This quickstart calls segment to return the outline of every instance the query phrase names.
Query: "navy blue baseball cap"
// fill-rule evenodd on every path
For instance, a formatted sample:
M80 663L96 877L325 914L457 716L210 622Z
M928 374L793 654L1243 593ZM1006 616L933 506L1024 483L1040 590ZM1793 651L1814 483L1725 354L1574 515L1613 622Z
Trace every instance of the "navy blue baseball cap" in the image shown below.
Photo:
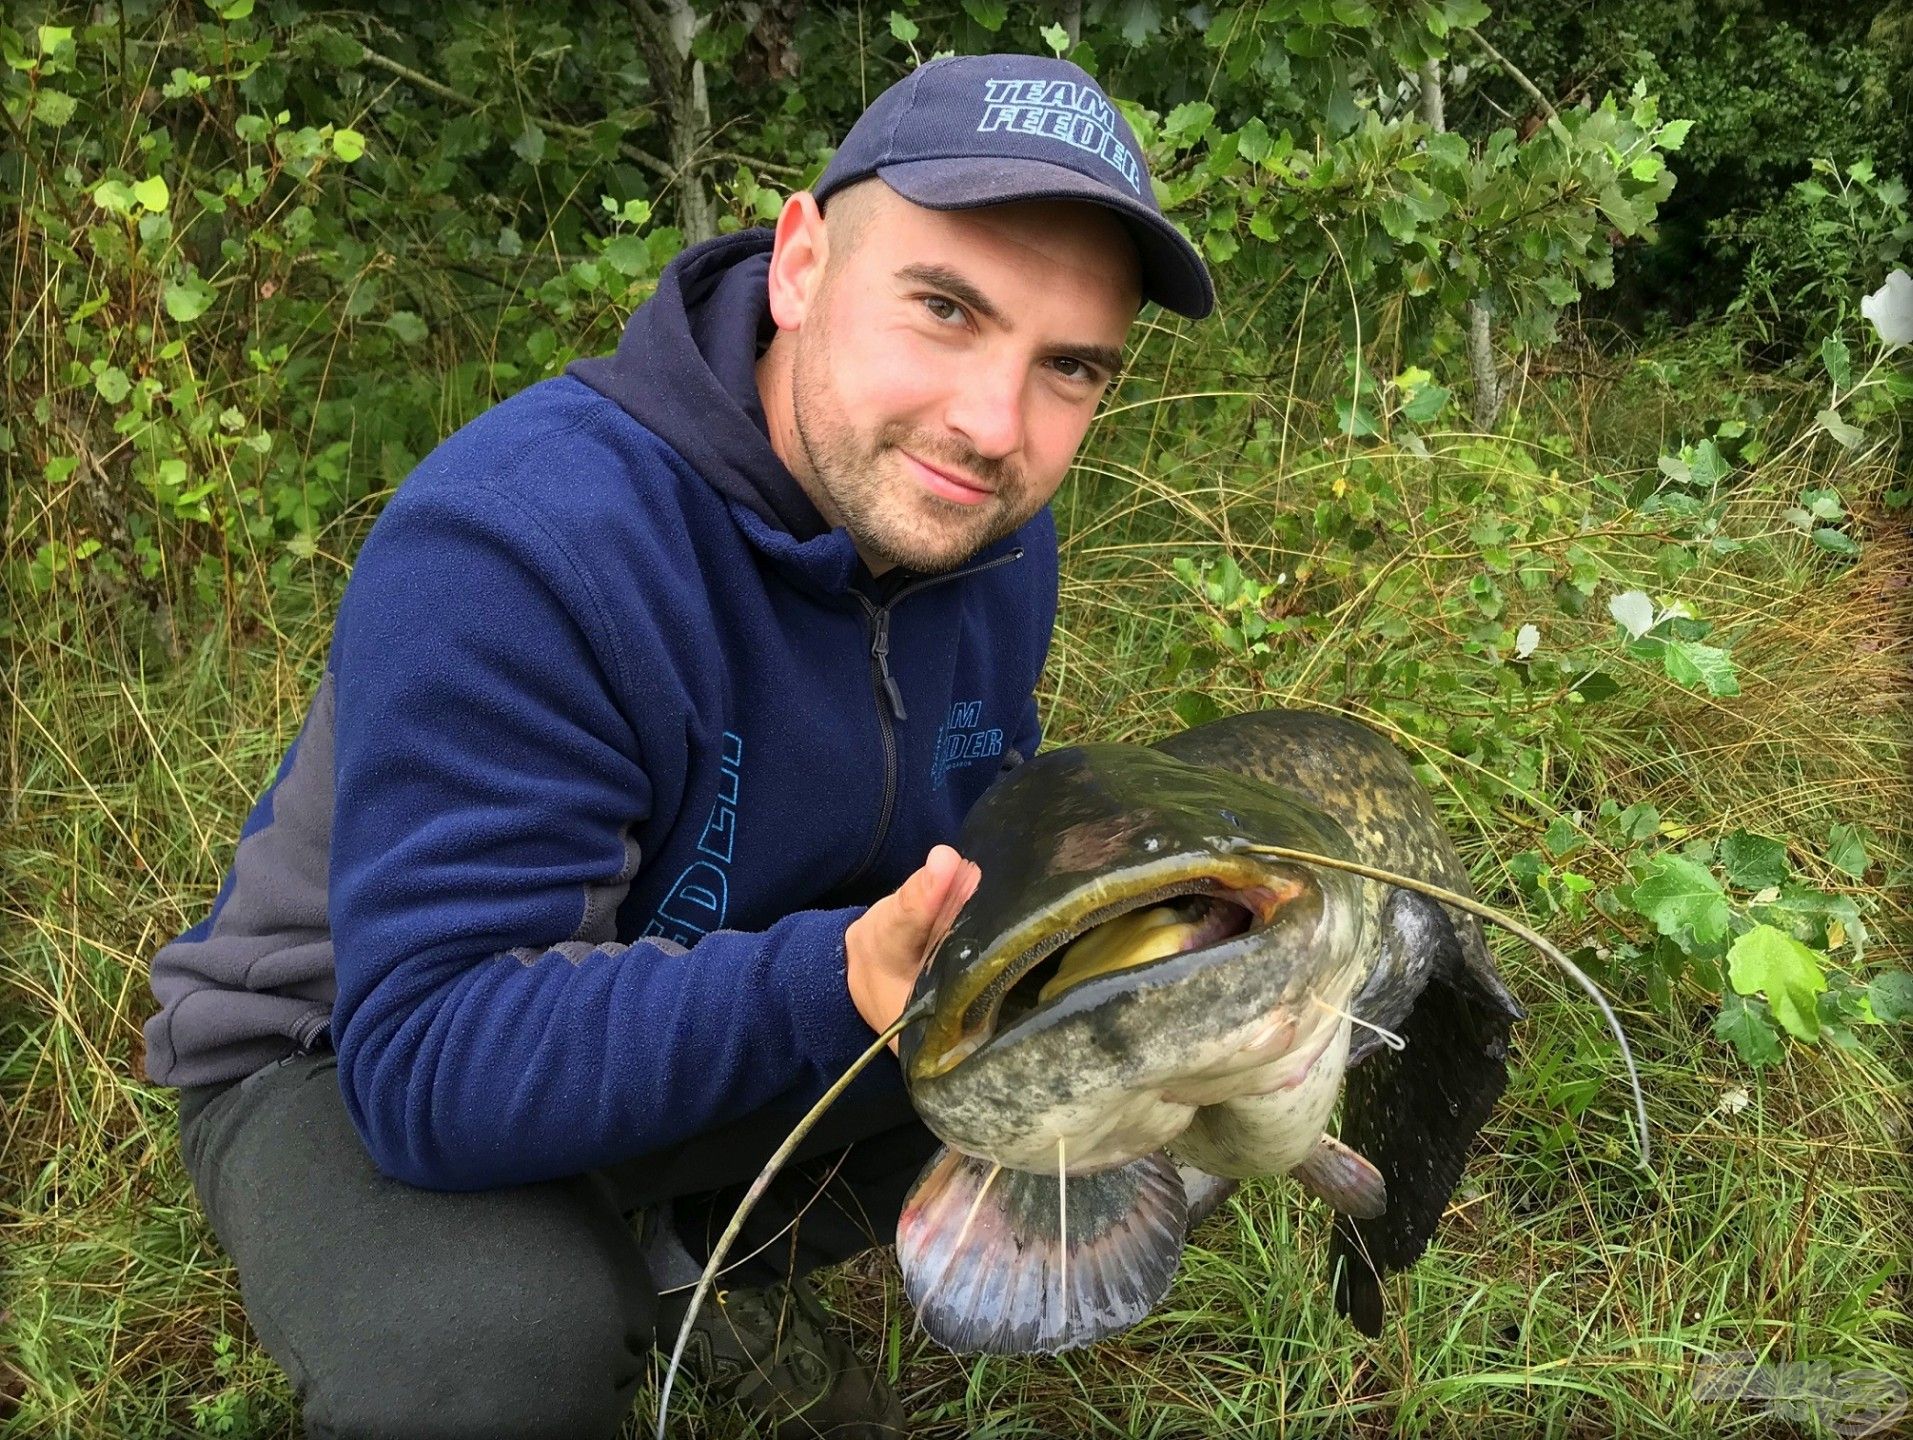
M1194 319L1214 309L1213 282L1196 249L1160 212L1136 138L1120 113L1085 70L1064 60L1017 54L952 57L930 61L883 92L860 117L811 191L822 207L834 191L875 174L906 200L930 209L960 210L1016 201L1055 199L1084 201L1111 210L1124 222L1140 254L1144 297Z

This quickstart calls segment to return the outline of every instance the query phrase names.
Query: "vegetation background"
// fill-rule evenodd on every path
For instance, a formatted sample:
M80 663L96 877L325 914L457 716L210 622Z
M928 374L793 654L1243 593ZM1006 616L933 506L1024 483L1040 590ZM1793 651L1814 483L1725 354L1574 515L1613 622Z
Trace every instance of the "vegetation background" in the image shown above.
M17 2L0 17L0 220L9 302L3 359L5 808L0 844L0 1433L37 1436L284 1435L296 1429L285 1381L251 1342L233 1277L197 1211L176 1155L172 1100L140 1072L150 954L207 911L246 813L304 714L352 555L386 497L440 437L499 399L602 350L685 242L773 217L873 94L937 52L1068 53L1127 104L1172 211L1211 257L1223 303L1205 326L1153 313L1056 506L1066 546L1064 606L1044 695L1052 742L1142 736L1255 704L1334 706L1383 728L1419 762L1488 899L1536 923L1598 976L1627 1021L1658 1140L1651 1172L1637 1165L1615 1045L1580 995L1530 953L1495 942L1532 1018L1518 1030L1511 1085L1429 1257L1392 1285L1389 1332L1370 1345L1331 1315L1323 1272L1327 1214L1282 1181L1250 1187L1201 1231L1166 1306L1115 1342L1057 1360L958 1362L919 1337L881 1255L834 1275L830 1296L896 1380L925 1435L1845 1434L1892 1429L1913 1378L1908 1239L1909 492L1905 466L1913 371L1888 276L1913 267L1913 4L1768 0L1260 0L800 4L793 0L308 5L299 0L127 0L83 7ZM685 1434L737 1433L690 1397Z

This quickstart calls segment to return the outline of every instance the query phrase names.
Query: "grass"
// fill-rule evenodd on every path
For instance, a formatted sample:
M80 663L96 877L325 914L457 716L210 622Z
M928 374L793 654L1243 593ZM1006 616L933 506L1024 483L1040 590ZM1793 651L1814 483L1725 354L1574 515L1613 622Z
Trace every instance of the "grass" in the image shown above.
M1161 394L1227 392L1224 344L1192 356L1155 339L1164 384L1109 417L1059 504L1067 581L1045 701L1052 743L1161 734L1179 695L1198 688L1223 708L1304 702L1349 708L1419 749L1485 899L1520 911L1508 863L1560 815L1643 801L1702 838L1742 826L1784 838L1800 878L1862 898L1874 936L1862 971L1907 963L1909 617L1913 564L1904 519L1879 506L1899 459L1885 442L1856 458L1809 433L1804 396L1776 393L1771 448L1723 509L1722 531L1746 542L1665 581L1666 524L1603 495L1597 476L1628 486L1696 425L1699 384L1672 391L1622 364L1591 381L1534 381L1523 397L1523 442L1431 433L1428 455L1297 438L1331 432L1310 405L1225 394L1196 428ZM1712 994L1686 977L1663 1007L1624 969L1608 977L1646 1082L1657 1147L1651 1174L1635 1167L1615 1049L1595 1011L1544 963L1497 936L1504 971L1531 1011L1516 1035L1510 1083L1429 1256L1390 1285L1387 1333L1371 1344L1334 1317L1326 1296L1327 1211L1283 1180L1251 1184L1199 1232L1168 1301L1142 1325L1091 1351L1050 1359L959 1362L915 1335L889 1258L875 1253L838 1270L827 1286L865 1351L888 1365L923 1436L1744 1435L1851 1432L1867 1370L1910 1381L1906 1032L1870 1029L1864 1051L1790 1044L1785 1063L1755 1072L1710 1032ZM239 605L173 637L126 603L78 592L11 596L0 1045L5 1191L0 1207L0 1435L294 1434L285 1381L251 1342L233 1276L199 1213L177 1157L172 1099L140 1077L147 959L209 907L243 816L297 727L322 662L338 575L322 555L260 615ZM1467 587L1481 565L1468 525L1481 512L1532 518L1522 550L1561 564L1571 544L1591 548L1602 575L1598 602L1578 619L1508 585L1509 603L1540 615L1549 651L1600 650L1622 686L1598 707L1539 703L1508 686L1506 659L1480 645ZM1318 619L1292 643L1188 677L1164 674L1163 657L1219 615L1175 575L1172 562L1227 553L1252 575L1297 577L1269 609ZM1725 699L1683 689L1612 644L1606 594L1631 585L1687 597L1731 642L1742 693ZM1402 523L1366 560L1290 524L1359 463L1401 492ZM1804 485L1837 483L1866 544L1857 563L1832 563L1779 518ZM1705 1399L1703 1363L1738 1350L1799 1366L1821 1398ZM1820 860L1831 822L1870 824L1885 851L1863 884ZM1598 916L1530 914L1563 947L1615 938ZM1594 835L1577 863L1601 885L1619 880L1626 855ZM700 1407L693 1387L682 1412L686 1435L747 1433ZM1501 748L1445 744L1464 728L1499 727ZM1469 476L1475 500L1441 497Z

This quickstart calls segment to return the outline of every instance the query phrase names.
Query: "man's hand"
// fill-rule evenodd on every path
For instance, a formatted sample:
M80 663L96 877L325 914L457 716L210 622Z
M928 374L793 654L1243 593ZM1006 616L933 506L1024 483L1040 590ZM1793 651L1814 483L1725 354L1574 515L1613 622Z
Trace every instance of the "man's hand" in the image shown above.
M847 981L850 995L860 1015L878 1034L891 1025L904 1010L920 968L977 885L981 869L945 844L932 849L925 864L896 891L873 904L846 929ZM889 1041L893 1054L898 1048L897 1036Z

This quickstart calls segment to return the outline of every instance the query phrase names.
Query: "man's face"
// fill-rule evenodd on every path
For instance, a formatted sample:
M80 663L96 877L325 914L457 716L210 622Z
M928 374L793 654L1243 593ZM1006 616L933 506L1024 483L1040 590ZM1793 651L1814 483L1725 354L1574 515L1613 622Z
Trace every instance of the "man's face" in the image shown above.
M1028 521L1057 490L1120 360L1120 348L1140 301L1139 264L1125 230L1109 213L1084 204L1037 202L945 213L914 206L873 180L835 196L832 204L858 208L848 224L836 210L821 248L815 239L826 228L795 198L784 213L772 275L772 308L789 351L789 416L767 400L774 441L828 523L845 526L871 570L947 571ZM785 232L812 229L787 249Z

